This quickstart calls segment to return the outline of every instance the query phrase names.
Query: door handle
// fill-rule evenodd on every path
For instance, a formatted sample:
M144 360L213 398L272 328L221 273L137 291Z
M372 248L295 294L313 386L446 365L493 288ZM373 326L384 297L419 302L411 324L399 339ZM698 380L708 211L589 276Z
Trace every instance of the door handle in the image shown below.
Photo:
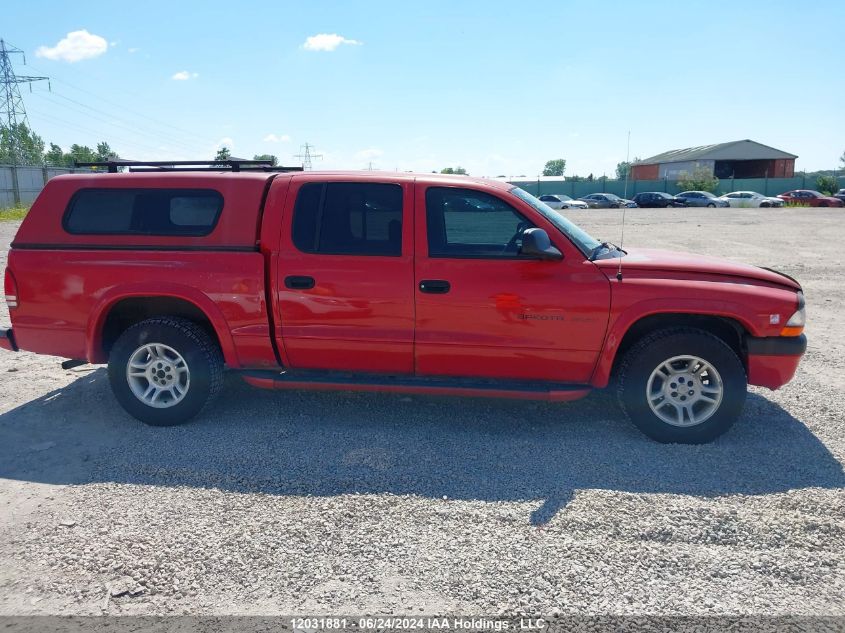
M313 277L307 276L287 276L284 281L286 287L290 289L312 289L315 285L315 281Z
M451 286L449 282L444 280L422 280L419 284L419 288L421 292L435 294L444 294L449 292Z

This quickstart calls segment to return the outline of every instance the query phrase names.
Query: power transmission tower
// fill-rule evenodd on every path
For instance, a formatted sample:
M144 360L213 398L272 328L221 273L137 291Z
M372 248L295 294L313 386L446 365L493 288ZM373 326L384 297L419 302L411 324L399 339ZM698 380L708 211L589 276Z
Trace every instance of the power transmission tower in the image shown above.
M322 159L322 154L313 154L312 151L315 147L306 142L301 148L301 153L293 156L302 160L303 170L312 170L312 159Z
M29 129L29 124L23 102L18 85L23 83L30 84L30 92L32 82L46 80L50 86L48 77L23 76L16 76L10 58L10 54L21 54L25 66L26 62L24 51L6 44L4 40L0 39L0 127L8 134L10 156L12 164L17 164L23 160L23 155L18 143L18 134L22 123Z

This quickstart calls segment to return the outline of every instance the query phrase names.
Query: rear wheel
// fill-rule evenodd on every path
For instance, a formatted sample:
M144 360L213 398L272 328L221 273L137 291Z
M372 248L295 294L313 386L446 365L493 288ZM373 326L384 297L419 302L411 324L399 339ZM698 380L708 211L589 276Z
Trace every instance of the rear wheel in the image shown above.
M638 341L624 356L618 371L618 399L625 414L646 435L659 442L696 444L709 442L726 432L740 415L746 398L746 376L744 368L736 353L721 339L707 332L691 328L673 328L655 332Z
M156 426L169 426L183 423L197 415L219 390L222 384L223 360L217 344L208 333L195 323L184 318L160 317L146 320L129 327L116 341L109 356L108 375L114 395L127 412L143 422Z

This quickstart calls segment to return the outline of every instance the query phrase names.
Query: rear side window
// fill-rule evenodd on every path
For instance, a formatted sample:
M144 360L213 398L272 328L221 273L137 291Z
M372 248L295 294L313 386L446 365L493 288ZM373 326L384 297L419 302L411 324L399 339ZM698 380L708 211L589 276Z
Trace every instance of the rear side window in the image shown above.
M72 198L64 216L63 225L66 231L72 234L183 236L205 236L212 232L219 218L223 205L223 196L214 190L176 189L151 189L84 189L77 192Z
M327 183L307 183L299 189L294 211L292 238L295 246L302 252L320 254L342 254L372 256L400 256L402 248L402 190L399 185L387 183L356 183L331 182Z

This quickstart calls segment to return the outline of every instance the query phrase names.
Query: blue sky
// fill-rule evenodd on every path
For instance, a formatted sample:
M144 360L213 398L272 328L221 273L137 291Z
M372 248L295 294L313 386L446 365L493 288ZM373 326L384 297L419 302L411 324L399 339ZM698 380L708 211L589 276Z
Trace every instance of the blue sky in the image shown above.
M645 157L670 149L748 138L798 154L797 169L834 169L845 147L845 84L842 80L845 3L840 0L709 2L686 1L410 2L197 2L180 0L113 3L27 0L5 6L1 37L27 52L27 67L15 60L17 74L50 75L54 93L41 84L23 92L31 124L42 137L65 147L106 140L124 157L147 159L210 157L221 143L229 144L237 157L272 152L288 165L306 140L325 156L314 167L429 170L462 164L474 175L536 175L548 158L567 158L567 174L612 174L617 162L625 159L627 132L631 130L631 156Z

